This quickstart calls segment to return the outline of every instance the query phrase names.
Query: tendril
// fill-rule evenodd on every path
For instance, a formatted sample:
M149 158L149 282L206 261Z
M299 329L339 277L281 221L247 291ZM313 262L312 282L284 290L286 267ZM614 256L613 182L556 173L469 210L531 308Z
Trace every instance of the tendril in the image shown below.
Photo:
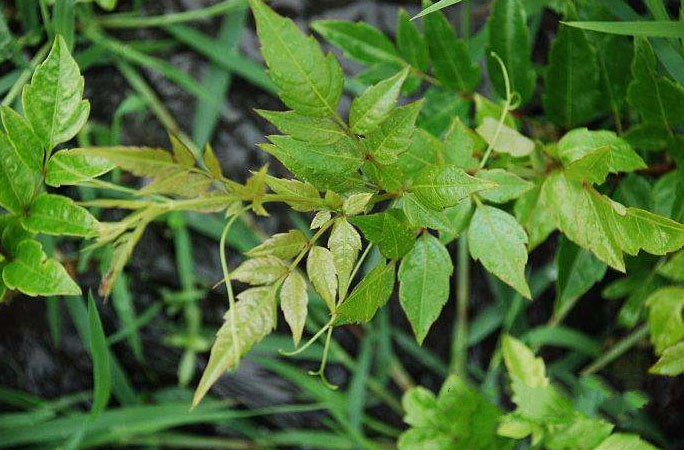
M330 326L327 333L323 356L321 362L319 369L316 371L308 371L309 375L314 376L319 376L323 384L328 388L332 390L337 390L338 386L333 384L328 381L325 374L325 370L328 356L331 338L333 328L334 327Z

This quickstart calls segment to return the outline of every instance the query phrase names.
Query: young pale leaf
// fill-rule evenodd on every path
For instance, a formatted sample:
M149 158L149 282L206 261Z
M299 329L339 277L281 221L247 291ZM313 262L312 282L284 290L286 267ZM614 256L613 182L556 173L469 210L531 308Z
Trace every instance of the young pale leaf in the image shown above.
M614 132L606 131L590 131L584 127L570 131L558 142L557 151L559 157L566 168L566 174L573 178L584 179L596 184L602 184L610 173L629 172L647 167L645 163L626 141L618 137Z
M181 138L173 134L169 134L169 138L172 145L172 152L174 161L184 168L195 167L196 161L192 151L188 147L181 139Z
M319 145L330 145L335 143L346 136L345 132L335 120L326 117L320 118L301 115L294 111L284 111L286 112L258 110L256 112L274 125L283 133L289 135L298 140L304 141Z
M512 128L500 123L498 119L494 119L490 117L485 117L481 125L477 127L476 131L494 150L500 153L506 153L517 158L527 156L534 151L535 145L533 141Z
M4 266L2 274L4 283L9 288L31 296L76 295L80 295L81 291L79 287L70 277L64 267L55 260L47 257L43 251L40 243L34 240L27 239L22 241L17 245L14 257L8 264Z
M411 139L415 130L415 122L423 103L421 100L407 105L394 109L385 120L381 123L379 127L367 135L366 146L375 161L381 164L392 164L398 160L399 155L407 150L411 144Z
M94 378L93 399L91 410L91 414L97 415L104 411L109 401L112 389L112 374L110 366L110 355L102 325L93 296L89 293L88 306L88 321L89 343L91 358L93 362L93 374Z
M503 169L493 169L489 170L481 170L477 172L478 178L489 180L497 184L496 188L485 190L477 194L483 199L495 203L505 203L518 198L534 188L534 184L523 179L514 174Z
M447 87L458 92L471 92L481 83L481 69L471 59L467 46L463 40L457 38L456 34L444 15L440 12L436 12L424 18L424 25L430 56L433 63L435 76ZM424 2L425 6L429 2Z
M387 264L383 262L370 271L356 287L349 296L338 308L336 312L337 317L336 324L355 323L367 323L373 318L378 308L384 305L389 299L393 290L395 278L395 264L393 261Z
M43 193L38 196L31 206L27 216L21 224L29 231L33 233L41 233L53 235L65 235L91 237L97 234L97 220L84 208L77 205L70 198L58 195Z
M666 349L656 364L649 369L649 372L661 375L670 376L677 376L684 373L684 341L679 343Z
M65 185L75 185L98 177L112 170L116 165L107 159L100 156L90 155L80 149L71 149L57 152L48 161L45 181L49 186L58 187Z
M307 314L308 297L306 281L297 271L293 271L284 281L280 292L280 304L286 321L291 329L295 347L299 344L306 320Z
M502 346L502 351L505 364L510 377L518 379L529 387L544 387L549 385L549 380L545 374L546 371L544 362L541 358L535 357L533 352L520 341L510 336L506 335L503 339Z
M525 277L525 266L527 262L527 250L526 246L528 239L524 230L514 217L500 209L485 205L477 208L470 224L468 232L468 242L471 255L475 260L479 260L487 270L491 272L526 298L531 298L530 290Z
M275 289L271 286L248 289L237 296L236 311L227 311L224 317L225 322L217 333L216 340L212 347L210 357L204 372L193 397L193 407L197 406L213 384L227 371L237 367L240 358L274 329L276 325L276 306ZM233 340L235 335L237 341ZM232 320L234 315L236 320Z
M406 68L390 78L370 87L360 96L354 99L351 106L349 117L349 122L352 132L359 134L367 134L375 129L385 120L397 101L402 86L409 72L409 68Z
M302 232L298 230L291 230L286 233L279 233L274 235L261 244L245 253L252 258L258 257L273 256L285 260L297 256L305 247L308 241L307 236Z
M662 266L658 268L658 273L663 276L674 281L680 282L684 282L684 251L679 251L671 257L672 258Z
M90 106L88 100L82 100L84 81L77 64L69 52L68 46L62 37L58 35L54 40L51 51L45 61L35 70L30 84L25 86L22 95L22 103L25 116L31 124L34 131L42 143L44 148L49 152L58 144L68 141L78 133L87 120L90 110Z
M449 297L449 281L453 268L450 255L442 243L436 238L428 233L424 233L417 241L413 248L402 260L398 273L398 278L400 283L399 294L400 303L410 322L418 344L422 343L431 326L440 314Z
M318 211L315 215L310 224L310 229L318 229L326 223L332 218L332 213L329 211Z
M473 97L475 101L475 123L478 127L483 124L486 118L490 118L499 121L504 112L504 102L502 101L496 103L483 96L476 92ZM504 124L508 127L516 130L520 130L520 124L509 110L505 115Z
M171 154L163 149L144 147L129 147L118 146L114 147L94 147L82 148L74 150L75 154L83 155L89 158L95 157L104 159L122 169L130 172L136 176L141 177L155 177L161 175L166 175L171 171L179 170L179 166L174 161Z
M556 312L564 311L567 306L572 304L583 295L596 283L603 279L607 268L605 264L597 259L592 253L575 245L566 238L562 238L559 247L556 257L556 263L558 275L556 292L557 296L555 308Z
M312 22L312 28L330 42L343 50L346 57L367 65L388 62L404 65L404 63L390 39L378 29L363 22L355 22L332 20L320 20Z
M592 450L658 450L656 447L643 440L639 436L632 434L618 433L614 433L603 441L599 445ZM641 24L645 22L637 22Z
M436 211L424 205L415 194L406 194L403 198L403 210L410 225L415 228L428 228L441 231L454 233L454 228L449 217L445 211Z
M222 180L223 176L221 165L211 145L207 143L204 148L202 156L203 162L205 166L209 171L214 178L218 180Z
M413 246L415 241L415 230L409 225L405 216L401 210L396 209L392 209L384 212L350 218L350 221L359 228L367 239L378 247L381 253L386 257L393 260L399 259L409 252Z
M18 214L23 213L30 203L33 197L37 185L36 174L24 164L7 137L4 133L0 131L0 206L13 213Z
M269 284L274 282L287 274L288 268L286 264L280 259L274 256L264 256L247 260L235 269L230 275L231 279L254 285Z
M267 176L265 181L269 188L278 194L288 197L285 202L297 211L306 212L314 210L321 200L319 193L315 186L309 183L296 180L291 180L276 178L271 176Z
M318 293L325 302L331 312L335 312L336 306L336 293L338 286L338 282L335 263L333 254L328 249L318 246L314 246L310 251L307 260L307 273L310 281Z
M404 9L399 9L396 40L399 52L405 61L414 67L424 72L427 71L429 60L428 50L426 41L424 37L417 28L411 21L410 17Z
M328 242L328 247L332 255L338 278L339 292L339 299L345 300L350 281L350 277L358 258L358 254L362 247L361 239L359 234L353 226L344 218L340 218L335 221Z
M584 31L562 25L552 44L549 56L549 64L546 70L544 104L546 112L550 119L560 127L571 128L585 123L594 118L601 105L600 78L600 70L596 51L587 40Z
M521 0L496 0L491 7L490 15L488 20L489 34L489 52L495 52L502 60L510 76L511 91L518 93L522 106L528 101L533 93L536 80L536 73L532 66L531 57L531 47L525 11ZM505 84L502 72L498 62L491 55L487 60L488 72L494 86L500 96L506 98Z
M684 288L676 287L667 287L659 290L650 295L644 304L649 310L648 321L651 341L655 349L656 354L660 355L668 348L684 338L684 321L682 317L682 310L684 307Z
M344 200L343 207L342 206L343 211L347 216L351 216L360 214L364 212L370 200L374 194L372 193L360 193L358 194L353 194Z
M45 151L41 142L26 119L12 109L6 106L2 106L0 115L9 140L22 161L33 173L42 171L45 155Z
M325 57L319 45L313 37L305 35L290 19L281 17L271 9L261 0L248 0L256 20L257 31L261 45L261 51L269 70L269 76L279 88L279 96L287 106L303 115L317 117L330 117L335 115L342 91L344 79L342 70L336 58L331 54Z
M417 175L411 188L411 192L415 194L422 203L436 210L441 210L445 208L455 206L461 201L475 193L499 186L494 182L470 176L461 169L454 165L427 167Z

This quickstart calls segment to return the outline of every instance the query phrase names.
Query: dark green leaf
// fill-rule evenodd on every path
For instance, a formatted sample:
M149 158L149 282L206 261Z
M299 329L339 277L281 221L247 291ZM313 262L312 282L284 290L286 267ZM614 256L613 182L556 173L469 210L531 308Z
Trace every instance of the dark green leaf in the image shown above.
M403 212L397 209L392 209L385 212L362 216L357 216L349 219L352 223L360 229L366 239L378 246L382 254L388 258L394 260L402 257L411 250L415 241L415 231L409 224Z
M459 202L473 194L478 192L497 187L496 183L467 175L462 169L452 165L438 167L436 166L424 168L417 176L414 183L411 187L411 191L419 198L422 203L434 209L439 210L449 207L456 206Z
M393 43L378 29L363 22L355 22L332 20L319 20L312 23L313 29L334 45L344 50L345 56L368 65L385 62L404 64Z
M92 415L98 415L105 410L110 398L112 387L112 373L110 367L109 351L102 325L93 296L89 293L88 308L88 318L89 344L91 357L93 364L94 387L93 390L93 400L91 411Z
M365 323L371 320L379 307L383 306L389 299L393 290L395 279L395 262L393 261L387 264L383 262L378 265L365 276L348 297L337 309L337 324L354 323Z
M376 129L381 122L385 120L397 101L401 88L409 72L409 68L405 68L404 70L390 78L370 87L360 96L354 99L351 106L349 117L349 122L352 132L359 134L366 134Z

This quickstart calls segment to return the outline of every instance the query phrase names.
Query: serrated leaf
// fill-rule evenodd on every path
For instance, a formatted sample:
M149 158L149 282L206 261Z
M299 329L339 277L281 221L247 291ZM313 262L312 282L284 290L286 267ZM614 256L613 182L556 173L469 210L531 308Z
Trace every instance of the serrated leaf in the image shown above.
M238 366L240 358L274 329L276 325L276 310L275 289L271 286L256 288L248 289L237 296L236 311L227 311L224 317L225 322L218 331L216 339L212 347L210 357L204 372L193 397L193 407L198 405L211 387L225 372ZM237 341L233 341L233 330L237 337ZM232 320L234 314L236 321Z
M657 450L657 447L654 446L643 440L638 436L633 434L615 433L610 436L603 441L602 441L600 445L594 448L594 450Z
M39 172L42 170L45 156L45 151L40 140L33 130L29 122L16 112L7 106L2 106L1 111L2 121L6 131L9 140L22 161L32 172Z
M466 171L479 169L479 161L474 156L483 154L487 143L474 131L465 125L458 116L452 122L445 134L443 139L444 147L444 158L448 163L456 165Z
M534 142L514 129L500 123L498 119L494 119L489 117L485 117L481 125L477 127L476 131L494 150L500 153L505 153L517 158L530 155L534 150L535 146Z
M33 197L37 184L36 175L24 164L7 137L4 133L0 132L0 206L13 213L18 214L23 213L30 203Z
M521 0L496 0L492 5L488 21L489 33L489 53L493 51L501 58L509 74L512 92L517 92L520 97L521 106L528 102L533 93L536 80L536 73L532 67L531 56L531 48L525 11ZM496 90L502 98L506 98L506 92L504 80L499 64L491 55L487 60L488 73Z
M462 39L458 39L455 32L444 15L440 12L435 12L425 17L424 22L425 33L434 72L437 79L447 87L458 92L472 92L481 83L481 71L478 65L472 61L466 44ZM429 5L429 2L424 2L423 5Z
M497 187L496 183L471 176L455 165L426 167L417 175L410 191L415 194L422 203L436 210L440 210L449 207L456 206L459 202L475 193Z
M415 228L427 228L447 232L454 232L454 228L446 211L436 211L423 204L415 194L406 194L403 198L402 208L410 225Z
M613 132L603 130L599 131L589 131L586 127L569 131L558 143L558 155L566 168L566 174L571 177L586 180L596 184L602 184L610 173L629 172L647 167L645 163L626 141L620 138Z
M410 17L404 9L400 9L398 15L398 21L396 37L397 45L399 52L405 61L414 67L422 71L427 71L429 60L428 50L426 41L424 37L417 28L411 21Z
M684 338L684 320L682 317L682 311L684 307L684 288L676 287L667 287L659 290L650 295L644 304L649 309L648 320L651 341L654 347L656 354L661 355L665 349L675 344L679 341Z
M332 44L342 49L346 57L368 65L385 62L403 63L394 45L382 31L364 22L354 22L335 20L317 20L312 23L312 28Z
M533 352L519 340L507 335L503 337L502 346L502 353L507 370L510 376L518 379L529 387L543 387L549 385L549 380L546 376L546 370L544 362L541 358L535 357Z
M55 260L47 257L43 251L40 243L34 240L27 239L22 241L17 245L14 256L10 262L4 266L2 273L4 283L9 289L16 290L33 297L38 296L67 295L80 295L81 289L70 277L64 267Z
M335 120L326 117L320 118L301 115L294 111L284 111L286 112L258 110L256 112L274 125L283 133L291 136L296 139L320 145L328 145L333 144L346 136L345 132Z
M120 168L130 172L136 176L141 177L155 177L159 175L165 175L170 171L175 171L180 167L173 161L172 154L163 149L144 147L135 147L115 146L113 147L90 147L73 150L78 154L84 155L87 157L96 157L103 158Z
M25 116L31 124L34 131L48 153L57 145L68 141L78 133L87 120L90 110L90 106L88 100L82 100L84 81L77 64L69 52L67 44L62 37L58 35L53 42L52 48L45 61L37 67L33 74L30 84L24 87L22 98L22 103Z
M585 123L593 119L600 108L601 96L600 89L600 69L596 52L585 36L584 31L566 26L561 26L557 35L552 43L549 55L549 64L546 71L544 105L547 116L557 125L568 129Z
M117 166L114 163L103 157L94 155L90 155L79 149L71 149L57 152L48 161L45 181L49 186L58 187L65 185L75 185L98 177L108 172Z
M400 154L397 164L398 168L404 173L409 180L396 180L399 186L407 184L420 172L427 167L441 165L444 160L444 145L437 139L428 132L418 128L415 132L411 144L406 151Z
M317 292L325 302L331 312L335 312L336 308L336 293L338 286L336 268L333 255L328 249L318 246L314 246L310 251L307 260L307 272L309 279Z
M447 208L444 212L450 222L451 227L448 232L440 232L440 240L446 244L458 237L465 231L471 220L474 210L474 202L469 198L463 201L456 206L451 208Z
M91 237L97 234L97 220L84 208L77 205L69 198L59 195L43 193L38 196L31 206L27 216L23 219L22 224L27 230L33 233L40 233L54 235L66 235L86 237Z
M324 56L319 44L312 36L305 35L290 19L282 17L269 8L262 0L248 0L256 20L257 31L261 45L261 51L269 70L269 76L279 88L279 96L286 105L301 114L316 117L326 117L335 116L342 91L344 79L339 63L333 55Z
M400 303L410 322L418 344L422 343L431 326L440 314L449 297L450 284L449 279L453 271L453 267L449 253L441 242L437 238L425 232L416 242L413 248L402 260L398 274L400 284L399 293Z
M310 229L315 229L319 228L326 223L332 218L332 213L329 211L320 211L315 214L310 225Z
M286 233L279 233L272 236L262 243L245 253L252 258L268 256L273 256L284 260L293 258L299 254L305 247L308 241L307 236L302 232L298 230L291 230Z
M360 214L364 212L369 202L374 194L372 193L359 193L357 194L353 194L344 200L343 207L342 206L343 211L347 216L351 216Z
M389 259L395 260L400 258L410 251L415 241L415 230L409 225L403 211L396 209L391 209L384 212L350 218L351 223L358 227L362 232L365 238L377 246L382 254Z
M358 97L353 100L351 107L349 117L349 122L352 132L359 134L366 134L377 128L381 122L385 120L392 109L393 109L398 98L403 84L410 70L407 67L400 72L388 79L380 82L375 85L368 88Z
M211 145L207 143L204 148L203 155L202 154L204 164L214 178L218 180L222 179L223 175L221 165Z
M177 166L166 171L159 172L151 182L136 192L136 195L141 196L156 195L174 195L187 198L196 198L204 195L211 185L212 179L207 176L203 173L196 173L186 168L181 168Z
M441 137L456 117L458 117L462 120L468 120L470 112L471 103L463 98L457 93L445 88L432 86L427 89L424 96L425 104L417 122L419 127L436 137Z
M338 278L339 294L339 299L345 299L350 281L350 278L357 260L358 254L362 247L360 236L354 227L344 218L336 220L328 241L328 247L332 254Z
M375 161L381 164L392 164L397 161L400 154L406 151L411 144L411 139L415 130L415 122L423 103L422 101L417 101L405 106L399 107L393 110L385 120L381 123L379 127L367 135L366 146Z
M298 272L294 271L284 280L280 293L280 304L286 321L291 329L295 347L297 347L300 341L306 320L307 312L308 298L306 281Z
M679 251L670 258L665 264L658 268L658 274L663 276L674 281L684 282L684 251Z
M526 298L531 298L530 290L525 277L525 266L527 262L527 248L528 238L522 226L509 214L497 208L484 205L477 208L470 224L468 232L468 242L471 255L475 260L479 260L487 270L491 272Z
M304 212L314 210L321 200L319 193L315 186L309 183L296 180L289 180L267 176L265 181L269 188L278 194L283 195L289 198L284 202L291 206L294 210Z
M264 256L247 260L230 273L230 278L236 280L254 285L268 284L273 283L288 273L288 267L282 260L274 256Z
M684 373L684 341L666 349L656 364L649 369L649 372L661 375L670 376L677 376Z
M366 275L342 304L338 308L336 312L337 317L336 324L355 323L367 323L373 318L378 308L384 305L389 299L393 290L395 278L395 264L393 261L387 264L383 262L378 265Z
M172 145L172 152L174 161L183 167L189 168L190 167L194 167L196 162L195 158L192 152L182 140L177 136L173 134L169 134L169 138Z
M478 178L491 181L496 183L497 187L483 191L478 194L482 199L495 203L505 203L518 198L533 189L534 184L523 179L514 174L503 169L492 169L488 170L481 170L477 172Z

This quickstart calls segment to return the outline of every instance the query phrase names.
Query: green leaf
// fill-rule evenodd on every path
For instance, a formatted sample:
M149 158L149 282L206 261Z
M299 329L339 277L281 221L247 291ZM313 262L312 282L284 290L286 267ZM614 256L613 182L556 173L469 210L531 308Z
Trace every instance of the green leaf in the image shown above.
M260 0L248 0L256 20L257 31L261 45L261 51L269 70L269 76L279 88L279 96L287 106L303 115L317 117L330 117L335 115L342 91L344 79L342 70L336 58L331 54L324 56L320 46L313 37L305 35L290 19L281 17Z
M307 260L307 273L310 280L315 289L325 302L331 312L335 312L336 308L336 292L338 288L338 282L335 261L333 254L328 249L318 246L314 246L310 251Z
M30 203L33 197L37 184L36 175L24 164L7 137L4 133L0 132L0 206L13 213L18 214L23 213Z
M426 168L417 175L411 190L418 198L424 204L434 209L439 210L449 207L455 206L461 201L478 192L497 187L497 183L470 176L461 169L454 165L448 165L437 167L435 166Z
M3 269L3 281L8 288L19 291L30 296L75 295L80 295L81 291L79 287L70 277L66 270L55 260L47 257L43 251L40 243L33 240L27 239L20 242L17 246L14 257Z
M288 267L282 260L274 256L264 256L247 260L231 272L229 278L254 285L270 284L284 276L288 273Z
M340 218L335 221L328 242L328 247L332 255L338 279L339 291L339 299L345 300L350 281L350 277L357 260L358 254L362 247L361 239L359 234L353 226L344 218Z
M463 0L440 0L436 3L426 7L418 14L411 19L413 20L419 18L440 10L447 7L461 2Z
M299 254L304 249L307 244L308 240L307 236L302 232L298 230L291 230L286 233L281 233L275 234L259 245L245 253L252 258L256 257L273 256L284 260L293 258Z
M534 188L534 184L523 179L514 174L503 169L493 169L489 170L481 170L477 172L478 178L491 181L497 184L497 187L483 191L478 194L484 200L495 203L505 203L518 198Z
M378 29L363 22L354 22L334 20L319 20L312 23L312 28L332 44L342 49L346 57L368 65L385 62L404 64L394 45L387 36Z
M562 237L557 253L555 262L558 274L556 291L557 297L555 308L556 312L564 312L566 307L573 305L575 300L579 299L583 295L596 283L603 279L606 272L606 265L600 261L590 252L577 246L567 239Z
M33 233L41 233L53 235L65 235L91 237L97 234L98 221L85 209L77 205L69 198L59 195L43 193L38 196L31 206L27 216L22 223L27 230Z
M353 194L344 200L342 208L344 214L348 216L352 216L360 214L364 212L368 206L369 203L374 194L372 193L356 193L358 194Z
M610 173L629 172L648 167L645 163L626 141L618 137L613 131L589 131L586 127L569 131L558 143L557 153L566 168L565 172L569 177L583 179L596 184L602 184Z
M559 31L551 46L549 57L549 64L546 71L545 84L544 106L548 117L560 127L569 128L586 123L595 117L601 103L600 80L600 70L596 50L591 46L582 30L565 26L561 26Z
M529 237L529 249L530 251L546 240L551 233L557 228L556 209L556 201L549 183L542 180L537 182L537 185L531 190L521 196L516 202L514 210L516 218L525 228Z
M656 447L643 440L638 435L620 433L616 433L603 440L599 446L594 448L594 450L657 450Z
M75 185L98 177L112 170L117 165L105 157L88 154L87 150L75 149L58 151L48 161L45 181L48 186L59 187L63 185Z
M430 228L436 230L453 233L455 229L446 211L436 211L424 205L415 194L406 194L403 198L403 210L410 225L415 228Z
M184 168L190 168L195 166L196 160L192 151L179 137L171 133L170 132L169 137L172 147L172 152L174 161Z
M415 230L409 225L403 212L397 209L391 209L384 212L350 218L351 223L358 227L369 241L378 246L381 253L386 257L393 260L399 259L409 252L413 246L415 241Z
M441 242L437 238L425 232L416 242L413 248L402 260L398 274L400 284L399 293L400 303L410 322L418 344L422 344L431 326L440 314L449 297L450 287L449 279L453 271L453 267L449 253Z
M84 81L77 64L69 52L67 44L61 36L57 36L54 41L50 53L46 59L34 72L30 84L24 87L22 98L22 103L25 116L31 124L34 131L42 143L45 150L49 152L57 145L68 141L76 135L84 125L90 112L90 106L88 100L82 100Z
M531 298L530 290L525 277L525 266L527 262L527 250L526 245L528 241L527 235L521 225L509 214L497 208L484 205L477 208L471 222L468 232L468 242L471 255L475 260L479 260L487 270L491 272L526 298Z
M227 311L224 317L225 322L217 333L216 340L212 347L210 357L204 372L195 392L192 403L193 407L197 406L213 384L227 371L237 367L240 359L244 355L276 327L276 307L275 289L271 286L248 289L237 296L236 311ZM233 323L233 316L237 319Z
M406 61L412 66L424 72L427 71L429 60L428 50L426 41L424 37L417 28L411 21L410 17L404 9L400 9L398 15L398 21L396 37L397 45L399 52L405 61Z
M489 53L493 51L501 58L510 76L511 91L519 93L521 105L525 104L533 94L536 80L536 73L532 66L531 57L531 42L529 37L525 11L521 0L496 0L491 7L488 23L489 33ZM487 60L488 73L496 90L501 97L506 98L506 92L504 78L498 63L491 55Z
M477 170L479 167L479 162L475 155L483 155L487 144L477 133L465 125L458 116L452 122L445 134L443 139L444 145L444 158L449 164L453 164L461 168L466 171Z
M447 87L458 92L473 92L481 82L481 71L478 65L472 61L466 44L462 39L458 39L455 32L444 15L440 11L427 16L424 20L424 26L435 77Z
M682 310L684 307L684 288L676 287L667 287L659 290L650 295L644 304L649 310L648 321L651 341L655 349L656 354L661 355L665 349L675 344L679 341L684 338L684 321L682 317Z
M606 111L612 114L614 118L619 118L626 101L628 86L632 79L631 67L634 56L634 47L630 39L626 37L613 35L608 35L597 43L599 62L601 69L601 91L607 95Z
M489 117L485 117L481 125L477 127L476 131L493 149L500 153L505 153L517 158L528 156L534 151L535 145L533 141L512 128L500 123L498 119L494 119Z
M543 387L549 385L549 380L546 376L546 371L544 362L541 358L535 357L533 352L520 341L510 336L506 335L503 339L502 344L502 353L507 370L510 376L519 380L530 387Z
M411 181L419 172L427 167L439 165L444 161L444 145L437 139L428 132L418 128L415 132L411 144L406 151L400 154L397 165L401 171L409 179L395 180L400 187Z
M274 125L283 133L289 135L298 140L309 142L313 144L324 145L330 145L335 143L346 136L345 132L335 120L328 118L309 117L301 115L294 111L289 111L283 112L273 111L257 110L256 112Z
M296 180L290 180L277 178L270 176L266 176L266 185L277 194L289 197L285 202L297 211L306 212L314 210L321 200L319 193L315 186L309 183Z
M684 38L684 22L670 21L649 20L647 21L637 21L611 22L589 21L579 22L577 21L563 22L565 25L591 31L621 35L649 37L678 38Z
M684 282L684 251L679 251L670 258L665 264L658 268L658 274L663 276L674 281Z
M404 152L411 144L411 140L415 130L415 121L424 102L418 101L405 106L399 107L390 112L386 119L380 123L380 126L367 135L366 146L375 161L381 164L392 164L396 162L400 154Z
M92 294L89 294L88 305L88 316L89 348L93 365L94 386L93 391L93 402L91 408L91 414L98 415L105 410L110 398L112 389L112 373L110 367L110 357L106 339L98 311Z
M457 93L447 89L432 86L427 89L424 96L425 104L417 123L421 128L436 137L441 137L453 122L453 120L457 117L464 121L469 120L470 109L471 103L463 98Z
M367 323L372 319L378 308L384 305L389 299L393 290L395 278L395 264L393 261L387 264L383 262L378 265L366 275L342 304L338 308L336 312L337 317L336 324L355 323Z
M207 143L204 148L202 159L205 166L209 171L214 178L218 180L222 180L223 176L221 165L211 145Z
M34 173L42 171L45 155L45 151L40 140L33 130L30 124L19 114L9 107L2 105L1 112L2 121L6 131L9 140L22 161Z
M297 347L300 341L306 320L307 312L308 298L306 280L297 271L293 271L284 281L280 293L280 304L286 321L291 329L295 347Z
M670 376L677 376L684 373L684 341L679 343L666 349L656 364L649 369L649 372L661 375Z
M73 150L74 154L87 157L89 162L94 158L102 158L122 169L130 172L134 175L140 177L155 177L161 175L167 175L170 171L179 170L179 165L174 162L171 153L163 149L144 147L133 147L116 146L112 147L90 147Z
M483 124L485 119L490 118L499 121L504 112L503 106L505 105L503 101L496 103L483 96L476 92L473 97L475 101L475 123L478 127ZM515 130L520 130L520 125L514 116L512 114L510 110L505 114L504 125Z
M673 125L681 124L684 120L684 89L673 81L658 74L655 56L649 41L643 38L636 38L634 43L635 47L635 55L632 67L633 80L628 87L628 101L641 115L645 122L656 123L671 131Z
M366 134L376 129L381 122L385 120L397 101L402 86L409 72L409 68L406 68L392 77L368 88L362 95L354 99L351 106L349 117L349 122L352 132L359 134Z

